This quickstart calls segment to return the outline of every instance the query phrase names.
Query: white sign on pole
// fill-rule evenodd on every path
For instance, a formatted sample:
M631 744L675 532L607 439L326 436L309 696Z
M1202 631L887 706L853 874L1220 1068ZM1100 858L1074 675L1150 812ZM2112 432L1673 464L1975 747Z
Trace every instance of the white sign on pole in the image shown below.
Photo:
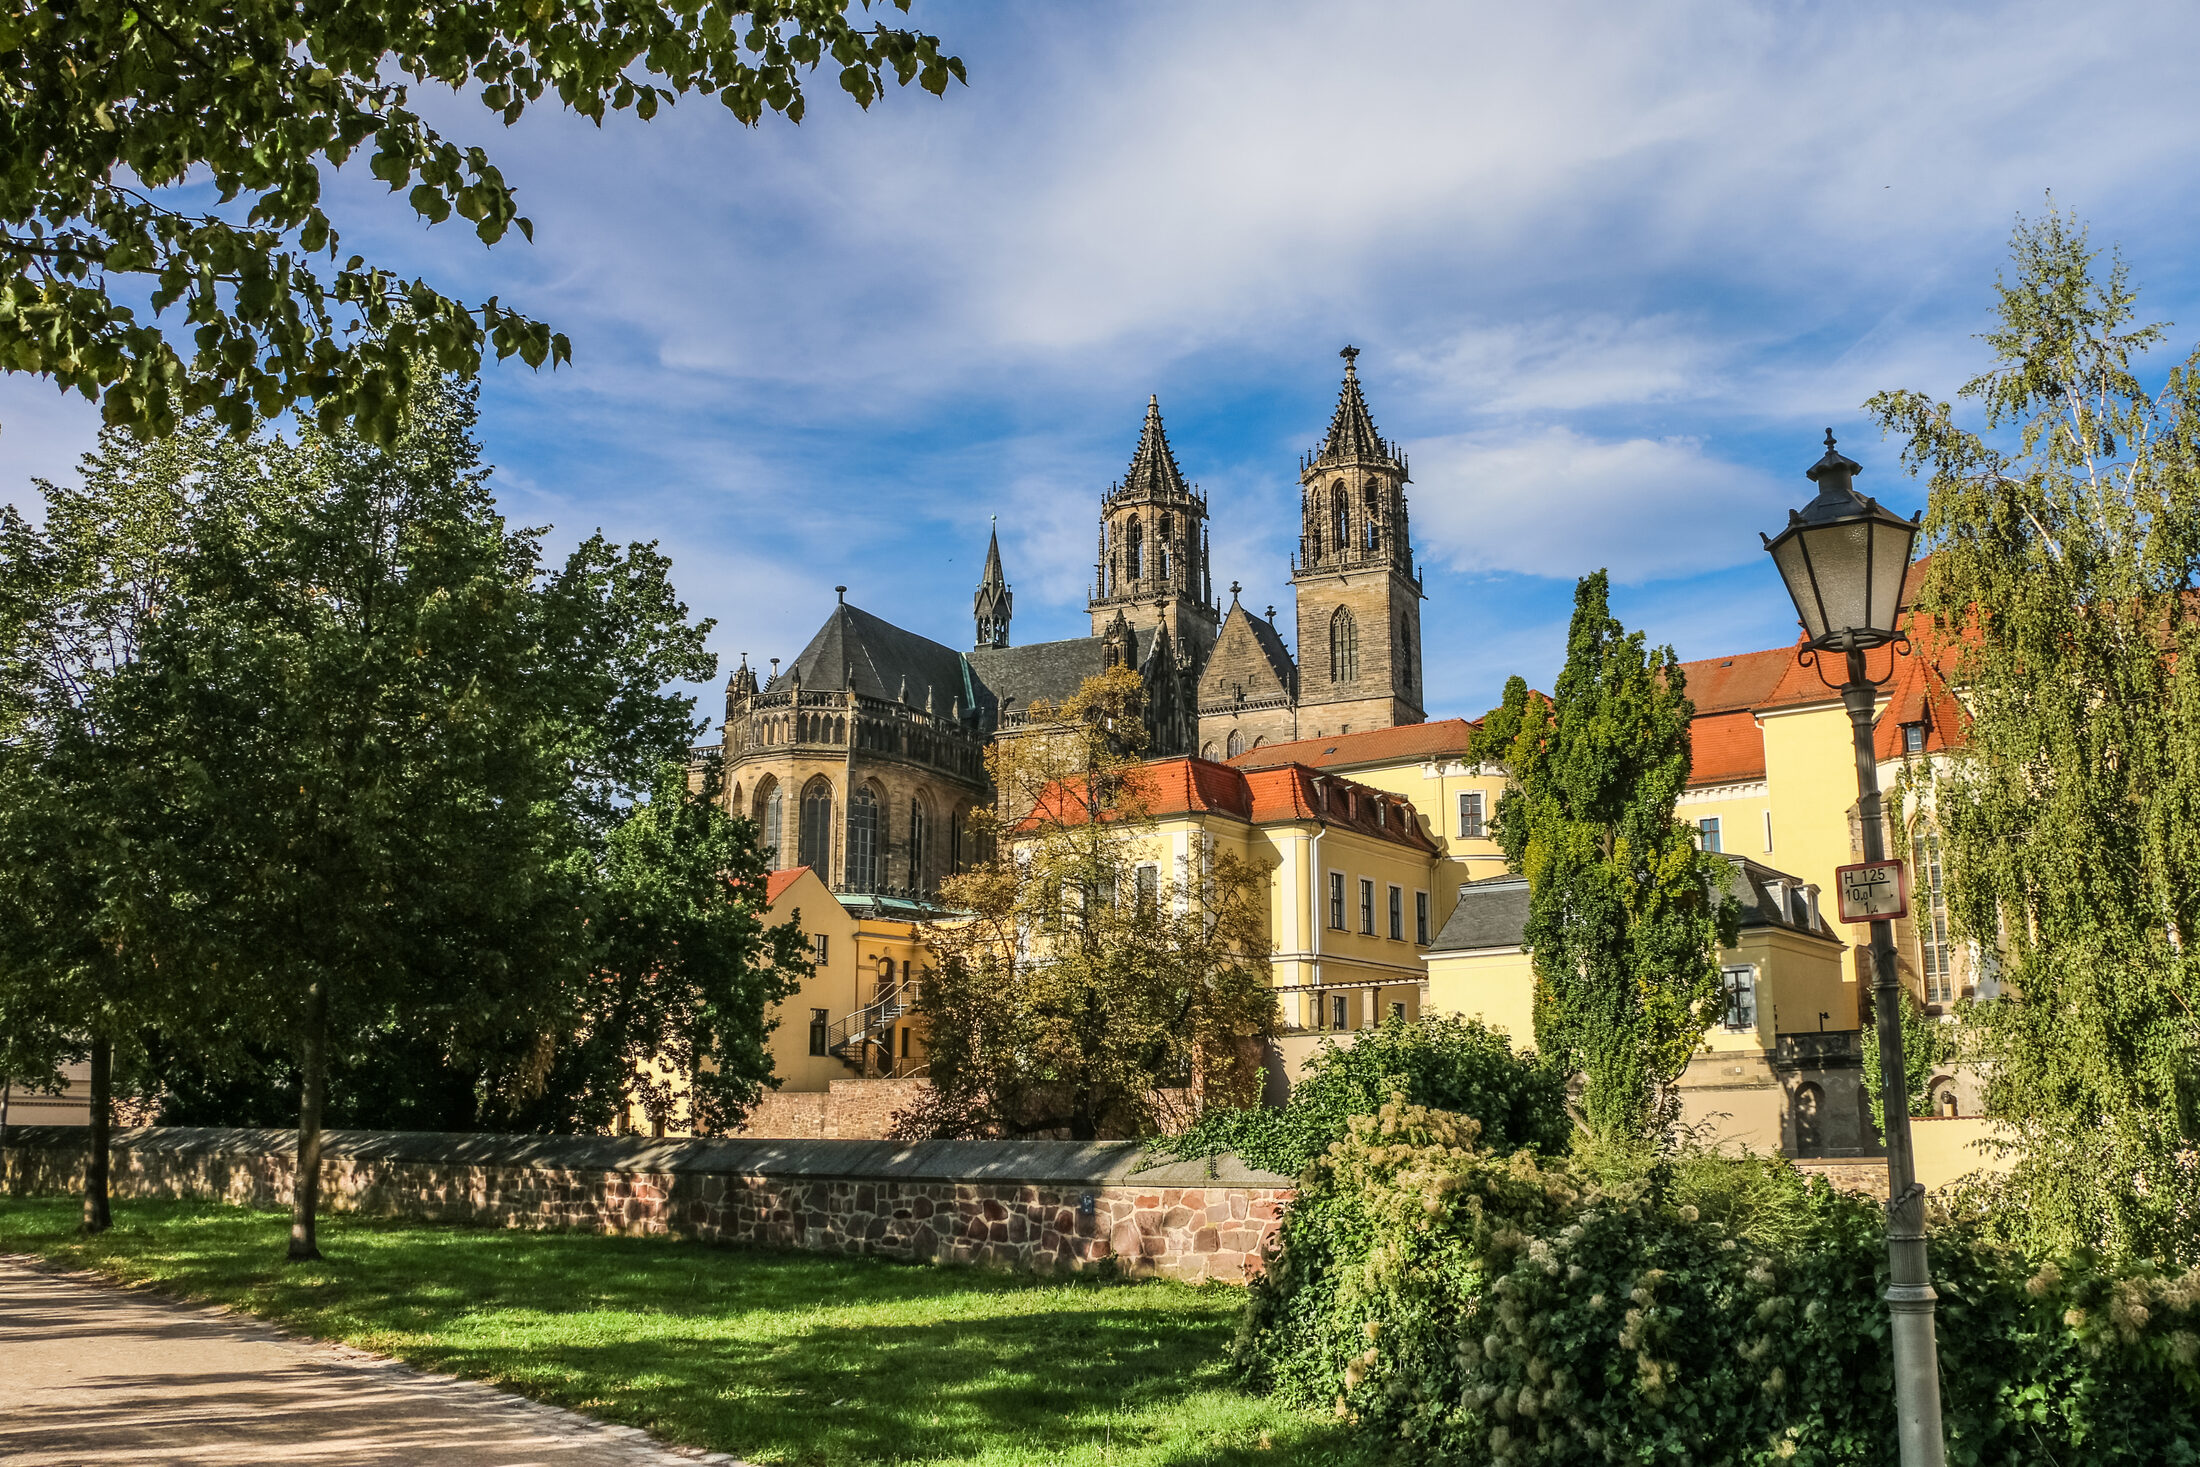
M1839 866L1835 871L1839 918L1844 924L1897 919L1908 915L1908 882L1905 864L1898 859Z

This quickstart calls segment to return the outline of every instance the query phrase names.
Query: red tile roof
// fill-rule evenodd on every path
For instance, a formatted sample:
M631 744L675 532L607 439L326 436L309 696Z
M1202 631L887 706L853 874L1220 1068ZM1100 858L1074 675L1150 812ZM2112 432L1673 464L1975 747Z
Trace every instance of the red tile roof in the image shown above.
M767 879L766 892L767 905L774 903L792 886L801 875L810 869L806 865L770 872Z
M1750 708L1762 703L1781 681L1795 655L1792 648L1777 648L1681 664L1686 692L1699 716Z
M1224 814L1256 825L1316 820L1328 827L1354 830L1371 837L1430 853L1436 851L1411 804L1398 796L1299 764L1251 771L1188 756L1151 761L1139 767L1132 776L1150 816L1163 817L1192 813Z
M1456 718L1263 746L1240 755L1228 762L1239 769L1263 769L1298 764L1317 769L1443 758L1464 758L1477 722Z
M1721 784L1764 779L1766 767L1762 730L1752 709L1744 708L1695 716L1689 728L1693 758L1690 785Z

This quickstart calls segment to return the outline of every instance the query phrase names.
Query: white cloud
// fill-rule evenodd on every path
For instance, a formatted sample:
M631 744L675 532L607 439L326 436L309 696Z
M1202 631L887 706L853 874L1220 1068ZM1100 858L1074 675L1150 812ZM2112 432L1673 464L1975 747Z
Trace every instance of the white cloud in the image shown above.
M1520 435L1464 435L1410 443L1416 486L1412 501L1416 535L1424 549L1454 570L1470 573L1508 572L1569 580L1605 566L1622 583L1689 576L1743 563L1762 552L1752 527L1775 527L1786 488L1754 470L1709 456L1699 441L1684 438L1599 440L1556 425Z

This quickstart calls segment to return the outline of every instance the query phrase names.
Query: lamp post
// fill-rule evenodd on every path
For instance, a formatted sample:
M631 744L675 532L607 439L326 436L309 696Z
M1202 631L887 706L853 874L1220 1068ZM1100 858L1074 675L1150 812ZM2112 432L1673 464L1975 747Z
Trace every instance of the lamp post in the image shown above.
M1839 690L1852 723L1865 863L1885 860L1882 810L1873 740L1876 682L1867 673L1866 652L1901 641L1900 597L1921 520L1904 520L1853 489L1852 478L1862 467L1836 451L1829 428L1824 456L1807 472L1819 494L1791 518L1779 537L1764 539L1796 606L1807 639L1806 662L1838 654L1846 664ZM1870 921L1874 1020L1879 1041L1889 1175L1887 1218L1890 1282L1884 1293L1890 1312L1900 1453L1902 1467L1944 1467L1945 1458L1935 1333L1936 1293L1930 1282L1924 1228L1924 1192L1916 1181L1900 1023L1899 986L1891 919Z

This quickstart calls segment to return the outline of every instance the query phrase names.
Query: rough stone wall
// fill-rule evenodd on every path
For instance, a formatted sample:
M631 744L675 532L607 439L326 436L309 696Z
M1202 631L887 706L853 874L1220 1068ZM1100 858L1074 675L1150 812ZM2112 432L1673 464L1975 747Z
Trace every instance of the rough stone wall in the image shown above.
M767 1092L737 1134L744 1138L823 1140L885 1140L890 1134L893 1113L912 1108L929 1088L928 1082L915 1078L834 1079L825 1092Z
M329 1211L519 1228L556 1228L782 1246L827 1253L990 1265L1048 1273L1111 1267L1133 1276L1241 1283L1261 1272L1291 1191L1284 1178L1248 1171L1231 1160L1146 1168L1136 1144L930 1143L649 1143L597 1138L446 1137L331 1132L322 1193ZM188 1198L281 1207L290 1196L293 1157L281 1133L150 1128L116 1133L110 1187L114 1198ZM84 1159L81 1131L26 1127L0 1156L0 1180L9 1196L76 1191Z

